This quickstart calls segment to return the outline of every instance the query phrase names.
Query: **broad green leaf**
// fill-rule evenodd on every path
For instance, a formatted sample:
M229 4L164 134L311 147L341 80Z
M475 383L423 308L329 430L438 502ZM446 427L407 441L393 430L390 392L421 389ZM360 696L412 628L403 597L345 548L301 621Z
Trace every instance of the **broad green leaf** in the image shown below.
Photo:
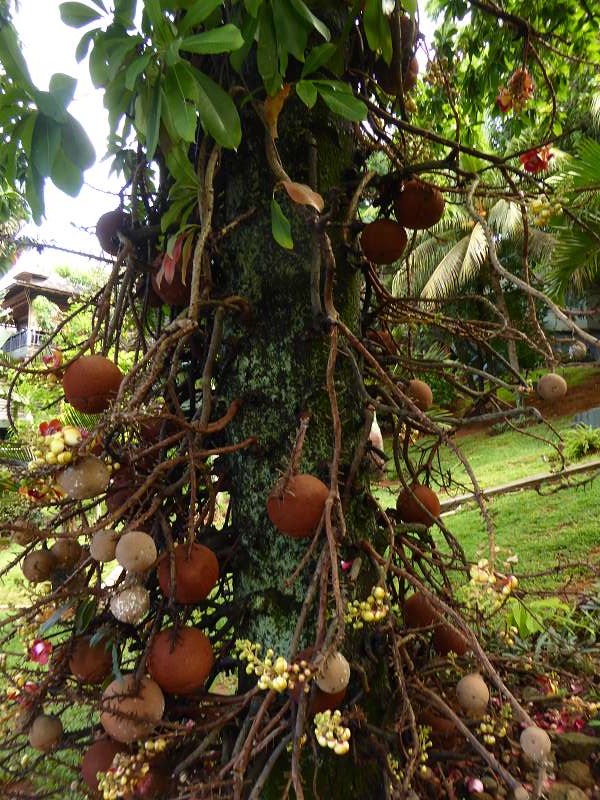
M259 18L257 61L258 69L269 95L277 94L282 85L282 78L279 72L279 63L276 39L271 8L266 4L261 7Z
M52 94L34 89L32 93L33 98L37 106L42 113L58 122L63 122L66 118L66 112L64 106Z
M96 88L105 87L109 80L110 72L106 51L105 43L103 40L95 39L89 58L89 65L90 75L93 83Z
M145 53L137 57L130 63L125 72L125 85L128 90L133 91L137 80L139 76L147 67L154 54L152 50L147 50Z
M206 75L197 70L193 70L199 86L200 99L199 108L200 118L203 126L219 145L224 147L234 149L238 147L241 141L241 125L237 109L231 97L216 83Z
M80 63L87 56L90 46L99 32L99 29L94 29L89 31L88 31L83 35L78 44L75 53L76 62Z
M185 15L178 26L178 30L181 35L184 35L192 29L205 21L218 7L222 5L222 0L198 0Z
M115 0L114 7L115 6L114 15L115 22L128 29L132 28L134 26L134 22L137 0Z
M79 168L69 159L63 150L59 149L53 162L50 176L54 184L61 190L69 195L74 197L78 195L83 184L83 174Z
M196 135L196 125L197 121L196 110L196 106L192 102L188 101L181 87L173 70L168 70L165 77L163 99L163 104L169 115L174 129L177 136L187 142L191 142L195 141Z
M180 46L181 50L198 54L215 54L234 51L243 46L244 40L240 31L236 26L229 24L188 37L184 38Z
M316 72L330 60L336 51L336 45L329 43L325 43L312 49L307 57L301 74L303 78L315 72Z
M251 49L254 42L255 35L258 27L258 20L254 17L248 15L245 20L241 29L241 33L244 40L244 45L237 50L231 53L230 58L230 62L234 70L240 73L242 65Z
M32 83L26 62L23 58L15 29L11 23L4 20L0 27L0 61L3 65L8 76L12 78L15 82L23 84L27 88L32 88Z
M303 80L298 82L295 86L297 95L308 108L312 108L316 102L318 95L316 87L312 81Z
M263 0L244 0L244 4L249 14L254 18L256 18L263 2Z
M278 48L292 54L297 60L304 62L304 54L308 38L309 27L307 28L305 22L295 11L289 0L280 0L272 5L273 17Z
M37 110L32 110L21 120L15 128L12 138L20 142L25 154L30 155L32 150L32 145L33 133L39 113Z
M391 61L392 55L392 45L391 30L388 18L384 15L381 0L366 0L363 16L363 23L369 46L372 51L382 54L384 60L388 65Z
M314 15L302 0L290 0L291 4L300 16L305 20L315 29L319 32L326 41L329 41L331 37L330 31L326 25Z
M182 60L179 52L182 41L182 37L178 37L171 42L165 50L163 58L165 65L172 66Z
M37 118L32 138L32 147L31 156L33 164L35 168L42 177L50 176L53 163L60 146L61 136L61 129L59 124L53 119L43 114L39 114Z
M44 183L43 178L32 164L26 172L25 187L25 198L30 208L34 221L39 225L45 213L43 193L43 187Z
M276 200L272 197L271 208L271 224L273 239L282 247L289 250L293 249L294 245L291 230L291 224Z
M157 82L155 86L149 87L148 94L148 101L146 117L146 131L145 129L147 159L150 161L154 156L158 142L160 127L160 122L162 103L162 94L160 82Z
M77 633L81 634L86 631L94 618L95 618L97 610L97 601L92 598L88 598L81 603L78 607L75 616L75 626Z
M49 84L49 92L66 108L73 98L77 82L75 79L68 75L61 73L52 74Z
M96 156L94 148L90 139L80 122L71 115L67 113L67 120L62 126L62 147L76 166L82 171L87 169L94 164Z
M101 19L101 14L88 6L78 2L62 2L59 7L60 15L63 22L68 26L77 28L85 26L97 20Z
M144 13L150 21L155 34L156 44L165 45L174 38L168 22L164 15L163 11L160 4L160 0L144 0L143 5Z
M353 95L348 86L346 91L341 91L330 85L318 84L318 92L331 111L349 120L358 122L367 118L367 109L364 103Z

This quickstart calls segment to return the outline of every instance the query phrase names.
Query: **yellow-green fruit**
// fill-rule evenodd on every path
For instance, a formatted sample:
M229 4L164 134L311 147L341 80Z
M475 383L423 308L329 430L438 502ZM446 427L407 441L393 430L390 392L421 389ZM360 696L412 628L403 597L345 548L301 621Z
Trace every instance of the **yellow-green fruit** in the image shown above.
M35 718L29 733L29 742L32 747L43 752L48 752L55 748L62 736L63 732L63 727L60 718L56 716L43 714Z

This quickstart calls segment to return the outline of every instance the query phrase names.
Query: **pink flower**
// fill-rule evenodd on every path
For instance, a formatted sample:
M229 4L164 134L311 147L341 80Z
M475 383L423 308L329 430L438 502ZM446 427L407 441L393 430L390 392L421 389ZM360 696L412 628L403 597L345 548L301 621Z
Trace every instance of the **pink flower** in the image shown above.
M29 650L29 658L30 660L42 665L46 665L48 662L53 649L51 642L41 639L36 639L30 647Z
M477 778L472 777L467 779L466 783L468 792L471 793L480 793L484 791L484 786L481 780Z
M342 559L341 564L342 571L346 572L351 569L353 564L353 560L343 560Z

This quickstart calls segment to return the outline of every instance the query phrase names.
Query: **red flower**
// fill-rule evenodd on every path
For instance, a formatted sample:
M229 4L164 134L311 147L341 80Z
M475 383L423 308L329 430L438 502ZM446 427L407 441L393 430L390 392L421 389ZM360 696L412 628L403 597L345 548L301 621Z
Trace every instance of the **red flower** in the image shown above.
M28 652L30 660L42 665L46 665L48 662L54 646L49 641L41 639L35 639L30 647Z
M502 86L496 99L497 106L502 113L506 113L512 108L513 104L513 99L511 94L509 90Z
M548 146L544 146L544 147L532 149L520 155L519 158L523 166L525 171L534 174L547 170L551 159L553 158L553 154Z
M39 428L39 433L43 436L48 436L58 432L62 429L63 426L59 419L53 419L48 422L44 422L40 423Z
M58 369L62 364L62 351L56 348L52 350L51 355L43 356L42 359L46 366L50 369Z

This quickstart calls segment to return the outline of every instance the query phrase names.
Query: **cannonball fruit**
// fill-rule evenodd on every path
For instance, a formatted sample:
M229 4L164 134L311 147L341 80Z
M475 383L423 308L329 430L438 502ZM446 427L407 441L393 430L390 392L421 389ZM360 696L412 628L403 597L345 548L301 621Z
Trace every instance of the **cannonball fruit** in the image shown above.
M407 523L416 523L431 526L440 513L441 507L439 500L435 492L425 485L419 484L415 484L403 490L398 497L397 502L397 511L399 519Z
M24 559L21 566L24 576L33 583L39 583L49 579L56 568L57 564L54 556L49 550L34 550L27 554Z
M107 212L98 219L95 232L101 247L106 252L113 255L117 255L120 248L120 241L117 233L126 231L130 226L130 217L123 209L118 208L112 211Z
M292 538L306 538L312 535L320 520L329 491L327 486L317 478L309 474L292 475L283 485L280 481L272 491L267 502L267 511L269 518L275 527L282 533Z
M418 379L413 379L408 382L406 390L407 395L421 411L426 412L433 405L433 394L431 389L427 383Z
M58 565L65 570L73 568L80 560L82 553L82 547L76 539L60 538L52 546L50 550Z
M110 648L107 649L107 642L103 640L93 645L90 642L90 637L79 637L74 641L69 660L69 668L74 677L83 683L92 684L101 684L110 673L112 669L112 657Z
M391 264L399 259L407 244L407 235L405 229L395 221L388 219L380 219L366 225L362 232L360 240L363 253L368 260L376 264Z
M136 585L124 589L110 599L110 611L116 619L122 622L130 624L137 624L142 620L148 611L150 602L148 590L141 586Z
M474 716L481 715L487 706L490 696L489 690L485 682L479 673L473 673L463 677L458 683L456 689L456 693L458 701L462 709L469 714Z
M81 357L68 366L64 374L62 384L66 399L76 410L87 413L99 413L105 411L116 396L124 375L117 365L109 359L101 355L90 355Z
M350 667L349 663L342 653L338 651L330 655L320 669L315 680L316 686L324 692L331 694L337 693L345 690L348 685L350 678Z
M94 497L106 491L110 478L110 474L106 465L101 459L90 455L82 458L59 473L55 482L70 500L80 500Z
M520 743L524 753L537 763L545 761L551 752L551 741L546 731L536 726L529 726L523 730L520 736Z
M29 742L32 747L45 753L54 749L61 739L63 732L63 727L59 717L52 715L41 714L35 718L29 732Z
M405 600L402 611L405 624L409 628L417 629L431 626L438 620L438 616L434 608L426 597L421 592L417 591Z
M452 652L460 656L464 655L469 649L468 642L460 632L452 626L444 623L436 625L432 639L432 643L437 653L444 656Z
M415 179L405 183L403 189L395 198L394 205L396 219L402 226L412 229L424 229L432 227L440 220L443 214L445 205L442 193L436 188Z
M107 733L118 742L128 743L149 735L161 719L164 711L164 697L159 685L149 678L144 677L138 682L133 674L127 674L109 684L102 695L100 722Z
M179 544L174 549L175 587L174 600L179 603L193 604L205 599L217 583L219 574L219 567L217 559L213 551L203 545L194 543L188 552L187 545ZM169 598L171 591L170 559L168 553L164 553L159 560L157 572L159 584L164 595Z
M147 666L149 674L165 692L175 694L191 694L203 686L214 664L214 656L210 642L203 632L196 628L185 626L175 630L171 628L160 631L153 639L148 653Z
M556 373L548 373L540 378L536 386L536 391L539 397L545 401L555 401L565 396L568 387L564 378Z
M133 530L126 533L120 538L117 544L115 553L117 560L122 567L131 572L142 572L149 568L156 561L157 551L155 543L152 537L148 534L142 531Z
M90 544L90 554L93 559L99 562L108 562L115 559L116 551L116 547L119 536L116 531L110 529L106 529L97 532L94 534Z
M127 751L124 745L107 737L104 737L94 742L86 751L82 759L81 768L82 777L85 783L94 794L98 793L99 786L98 773L104 773L109 769L116 754Z

